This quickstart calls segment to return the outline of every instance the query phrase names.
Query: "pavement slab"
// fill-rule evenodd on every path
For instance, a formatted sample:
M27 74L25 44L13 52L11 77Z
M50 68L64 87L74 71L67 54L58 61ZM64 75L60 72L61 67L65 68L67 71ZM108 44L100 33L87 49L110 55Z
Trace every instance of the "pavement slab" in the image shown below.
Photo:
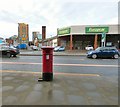
M60 73L56 74L55 72L53 81L49 81L49 82L44 81L38 82L38 80L41 76L41 73L35 72L37 73L29 72L11 72L3 71L2 74L2 101L3 105L118 105L118 84L117 77L115 77L114 76L113 81L111 77L99 76L90 76L78 75L80 76L72 75L60 75Z
M72 50L66 50L68 51L57 52L53 52L53 55L56 56L78 56L76 55L80 56L78 55L85 56L87 52L88 51L82 50L74 50L70 51ZM20 55L23 56L42 56L42 51L41 50L37 51L21 50L20 51Z

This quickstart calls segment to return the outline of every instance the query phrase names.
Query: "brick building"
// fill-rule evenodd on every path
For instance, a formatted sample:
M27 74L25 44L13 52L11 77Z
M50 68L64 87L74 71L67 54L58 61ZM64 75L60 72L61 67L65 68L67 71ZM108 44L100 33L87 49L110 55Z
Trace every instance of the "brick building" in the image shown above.
M18 23L18 41L21 45L21 43L25 43L28 44L29 40L29 28L28 24L22 23Z

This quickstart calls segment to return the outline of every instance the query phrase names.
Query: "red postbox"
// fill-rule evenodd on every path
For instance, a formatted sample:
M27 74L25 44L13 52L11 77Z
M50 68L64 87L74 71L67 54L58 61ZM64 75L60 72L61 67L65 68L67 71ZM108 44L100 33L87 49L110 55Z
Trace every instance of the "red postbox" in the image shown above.
M52 81L53 79L53 49L55 48L46 46L45 48L45 46L41 48L42 50L43 57L42 58L42 75L43 81Z

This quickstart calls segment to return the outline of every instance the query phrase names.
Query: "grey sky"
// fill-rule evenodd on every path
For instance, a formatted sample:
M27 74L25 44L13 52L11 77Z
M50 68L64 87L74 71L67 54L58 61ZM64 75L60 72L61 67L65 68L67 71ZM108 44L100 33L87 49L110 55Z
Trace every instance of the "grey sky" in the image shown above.
M118 22L118 1L120 0L110 0L106 1L102 0L98 1L99 0L83 0L85 1L79 0L4 0L0 0L0 36L5 38L14 35L18 35L18 23L25 23L29 24L29 36L31 41L32 31L40 31L41 34L41 26L44 25L46 26L47 33L47 37L50 37L50 35L55 36L57 33L57 28L59 28L74 25L82 25L111 24L117 24Z

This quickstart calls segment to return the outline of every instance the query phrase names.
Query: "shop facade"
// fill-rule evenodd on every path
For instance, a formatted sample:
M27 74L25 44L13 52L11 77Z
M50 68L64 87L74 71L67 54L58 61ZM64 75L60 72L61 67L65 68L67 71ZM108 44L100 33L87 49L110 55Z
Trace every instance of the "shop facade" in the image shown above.
M105 40L104 40L105 45L103 46L115 46L120 49L120 34L118 32L118 25L81 25L79 26L71 26L63 28L59 28L57 29L58 43L59 46L66 46L64 47L68 50L73 50L77 49L84 50L87 45L91 45L95 48L102 46L102 43L103 35L105 35Z

